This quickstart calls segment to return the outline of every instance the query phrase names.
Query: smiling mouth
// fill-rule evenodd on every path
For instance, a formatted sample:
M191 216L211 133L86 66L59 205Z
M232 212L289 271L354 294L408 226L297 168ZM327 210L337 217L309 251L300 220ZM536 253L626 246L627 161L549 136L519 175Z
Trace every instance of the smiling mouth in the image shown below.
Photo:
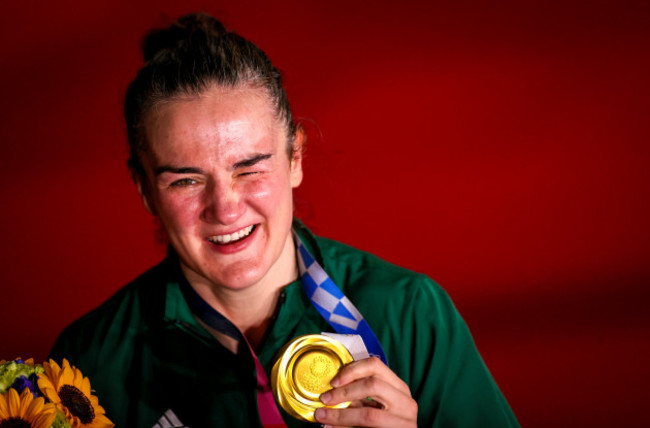
M251 225L231 234L219 235L212 236L207 238L207 240L215 244L223 245L226 244L230 244L241 240L250 235L255 229L257 225Z

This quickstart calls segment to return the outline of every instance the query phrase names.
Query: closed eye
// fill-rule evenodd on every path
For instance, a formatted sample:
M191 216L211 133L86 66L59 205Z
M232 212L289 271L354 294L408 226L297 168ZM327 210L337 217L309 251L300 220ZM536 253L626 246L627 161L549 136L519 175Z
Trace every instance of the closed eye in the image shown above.
M274 156L269 153L264 154L257 154L250 157L237 162L232 165L232 169L235 173L235 177L252 177L260 174L264 172L268 168L264 166L267 162L266 162Z

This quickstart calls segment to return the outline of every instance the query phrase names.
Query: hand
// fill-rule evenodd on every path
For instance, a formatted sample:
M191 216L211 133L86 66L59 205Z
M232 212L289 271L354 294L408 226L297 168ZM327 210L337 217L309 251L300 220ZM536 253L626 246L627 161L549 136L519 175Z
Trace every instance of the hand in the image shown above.
M379 359L375 357L356 361L344 367L331 382L333 389L323 394L320 400L327 405L334 405L342 402L351 401L350 407L345 409L320 408L316 410L315 417L317 421L327 426L336 427L340 426L381 427L417 427L417 404L411 396L409 387Z

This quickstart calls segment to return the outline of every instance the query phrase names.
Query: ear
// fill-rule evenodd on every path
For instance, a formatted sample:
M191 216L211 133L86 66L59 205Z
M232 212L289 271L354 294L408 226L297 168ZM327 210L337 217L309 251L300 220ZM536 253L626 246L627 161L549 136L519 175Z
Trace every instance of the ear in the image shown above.
M156 215L152 205L150 204L149 199L147 195L147 187L143 180L145 180L138 175L134 174L133 177L136 187L141 198L144 206L147 211L152 215Z
M303 177L302 162L304 145L306 137L301 127L297 127L296 134L293 143L293 150L290 161L290 180L292 188L296 188L301 184Z

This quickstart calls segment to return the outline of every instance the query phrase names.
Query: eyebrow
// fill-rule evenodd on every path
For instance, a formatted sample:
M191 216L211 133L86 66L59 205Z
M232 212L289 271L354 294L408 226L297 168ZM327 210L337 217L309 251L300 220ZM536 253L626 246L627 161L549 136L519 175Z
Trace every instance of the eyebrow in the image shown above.
M164 173L183 174L202 174L203 172L200 168L192 167L176 167L169 165L164 165L157 168L156 167L155 174L160 175ZM231 169L235 170L234 169L250 167L258 163L268 159L272 157L272 154L269 153L265 154L258 154L246 159L237 162L232 165Z
M202 170L198 168L190 167L175 167L167 165L163 165L165 166L158 167L155 172L157 176L164 173L185 174L201 174Z
M241 168L250 167L258 163L268 159L272 157L272 154L268 153L266 154L258 154L246 159L237 162L232 165L232 169L236 169Z

